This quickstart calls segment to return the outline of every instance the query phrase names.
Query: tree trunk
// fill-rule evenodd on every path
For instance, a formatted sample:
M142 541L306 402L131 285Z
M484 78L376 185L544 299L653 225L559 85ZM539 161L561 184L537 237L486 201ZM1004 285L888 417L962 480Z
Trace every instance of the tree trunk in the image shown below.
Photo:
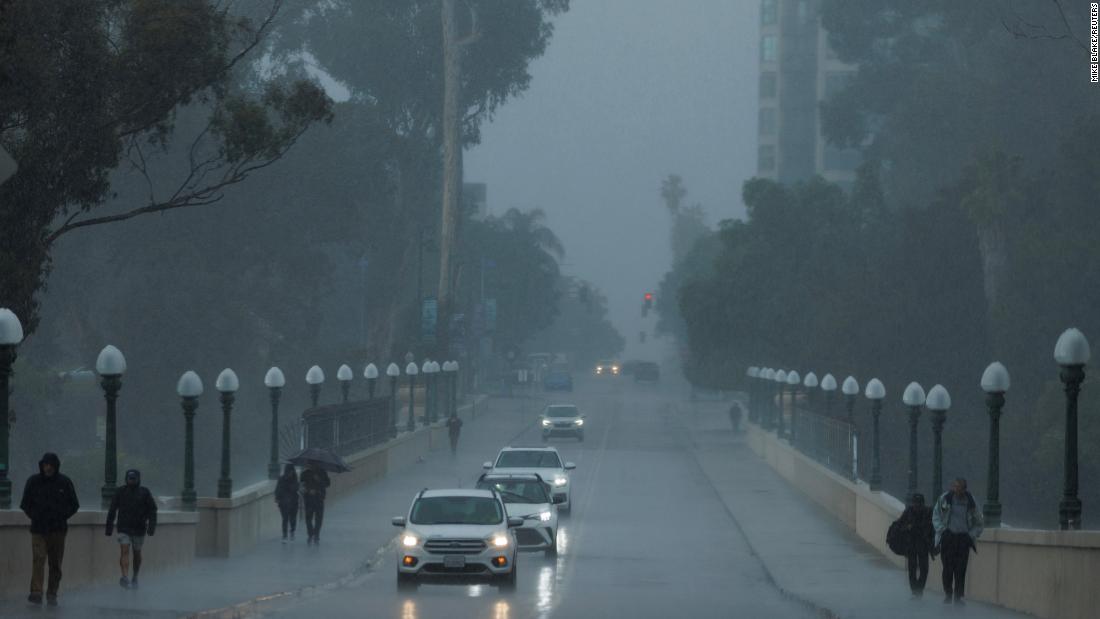
M460 141L459 112L461 68L460 47L455 19L455 0L442 0L443 51L444 55L444 85L442 121L443 165L440 246L440 261L438 293L437 349L441 358L449 354L449 327L452 308L452 265L455 243L461 185L462 153Z

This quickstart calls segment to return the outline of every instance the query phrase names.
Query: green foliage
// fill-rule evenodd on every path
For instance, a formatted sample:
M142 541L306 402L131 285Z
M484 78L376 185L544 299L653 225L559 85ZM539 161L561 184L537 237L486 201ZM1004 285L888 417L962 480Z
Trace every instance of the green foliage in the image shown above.
M527 348L531 351L541 351L567 354L574 368L589 368L601 359L614 358L624 349L625 340L609 321L605 296L593 284L568 277L561 277L557 286L559 313L550 325L535 335Z

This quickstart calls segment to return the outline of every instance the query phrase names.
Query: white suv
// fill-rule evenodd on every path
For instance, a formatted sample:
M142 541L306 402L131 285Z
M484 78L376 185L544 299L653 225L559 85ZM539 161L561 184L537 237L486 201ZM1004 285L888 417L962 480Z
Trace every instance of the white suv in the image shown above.
M503 474L485 473L479 478L476 488L496 491L503 499L508 515L523 518L523 526L513 529L519 551L541 550L551 557L557 554L557 543L558 517L550 486L537 474Z
M523 519L508 517L500 494L492 490L469 489L425 490L417 494L410 507L407 517L393 518L392 524L404 529L398 540L397 553L397 583L399 588L414 587L419 579L433 577L477 576L486 577L506 588L515 588L517 547L516 539L511 530L523 524Z
M556 448L552 447L506 447L499 452L495 462L485 462L482 467L491 473L508 474L537 474L549 483L553 490L553 499L562 511L570 512L572 506L569 471L574 470L577 466L570 462L563 462Z

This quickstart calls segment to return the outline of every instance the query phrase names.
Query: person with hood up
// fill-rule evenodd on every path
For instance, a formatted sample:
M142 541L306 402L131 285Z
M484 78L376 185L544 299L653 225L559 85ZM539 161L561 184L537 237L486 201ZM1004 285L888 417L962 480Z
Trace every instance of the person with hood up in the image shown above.
M307 464L306 470L301 473L300 480L304 497L304 507L308 538L307 543L317 544L324 517L324 505L327 489L330 485L330 480L326 471L321 468L318 462L310 460Z
M62 576L61 565L63 560L67 530L67 522L79 509L79 503L72 480L60 473L60 459L55 453L49 452L44 454L38 464L40 472L29 477L24 487L20 508L31 521L30 528L32 548L32 574L28 601L33 604L41 604L43 595L43 581L47 562L49 566L48 584L45 592L48 605L56 607L59 584Z
M275 491L275 501L279 508L282 519L282 542L287 544L289 528L289 540L293 542L296 528L299 505L299 480L294 464L285 464L283 475L278 479Z
M922 597L927 582L930 554L933 550L935 533L932 521L932 511L926 506L924 494L914 493L910 498L908 505L900 517L901 527L906 543L906 555L910 589L914 599Z
M448 431L451 453L453 457L457 451L457 446L459 439L463 422L457 415L452 415L448 417L446 424Z
M976 541L982 532L984 524L982 513L973 497L967 490L967 481L963 478L956 478L949 491L940 496L934 507L932 517L936 535L936 547L940 549L943 563L942 568L943 589L945 594L944 603L964 604L965 580L969 554L972 549L976 550Z
M139 572L142 564L142 550L146 535L154 536L157 520L157 508L156 503L150 491L141 485L140 472L136 469L129 469L125 475L125 484L117 488L108 510L105 533L109 538L113 533L117 519L117 540L120 546L120 555L119 564L121 572L119 583L124 588L137 588ZM133 557L133 575L130 579L131 550Z

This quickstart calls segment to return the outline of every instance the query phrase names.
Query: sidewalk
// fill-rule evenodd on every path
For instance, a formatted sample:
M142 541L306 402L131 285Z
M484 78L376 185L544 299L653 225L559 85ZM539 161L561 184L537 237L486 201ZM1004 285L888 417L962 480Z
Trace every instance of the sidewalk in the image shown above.
M941 594L930 588L921 600L911 600L906 573L893 565L828 513L791 487L731 431L725 405L708 403L683 403L678 405L681 418L688 426L696 449L698 463L726 506L728 511L778 587L785 593L822 611L824 616L848 619L901 619L952 616L964 616L975 619L1019 619L1027 615L969 600L965 607L944 606Z
M478 403L476 419L464 409L464 425L457 456L453 459L446 448L432 452L427 459L328 502L319 546L306 545L304 523L299 520L297 541L283 545L279 539L266 540L244 556L232 558L196 558L191 567L166 573L142 575L140 590L124 590L116 584L67 590L62 582L59 608L52 609L29 607L24 598L0 601L0 618L52 616L91 619L118 617L243 616L248 607L247 599L308 595L312 588L326 588L365 575L389 547L396 533L389 519L402 514L418 489L427 486L469 485L481 470L481 463L534 421L536 403L497 398ZM156 553L156 537L147 540L146 553ZM64 562L79 561L79 557L68 555ZM212 609L227 609L220 613L203 612Z

